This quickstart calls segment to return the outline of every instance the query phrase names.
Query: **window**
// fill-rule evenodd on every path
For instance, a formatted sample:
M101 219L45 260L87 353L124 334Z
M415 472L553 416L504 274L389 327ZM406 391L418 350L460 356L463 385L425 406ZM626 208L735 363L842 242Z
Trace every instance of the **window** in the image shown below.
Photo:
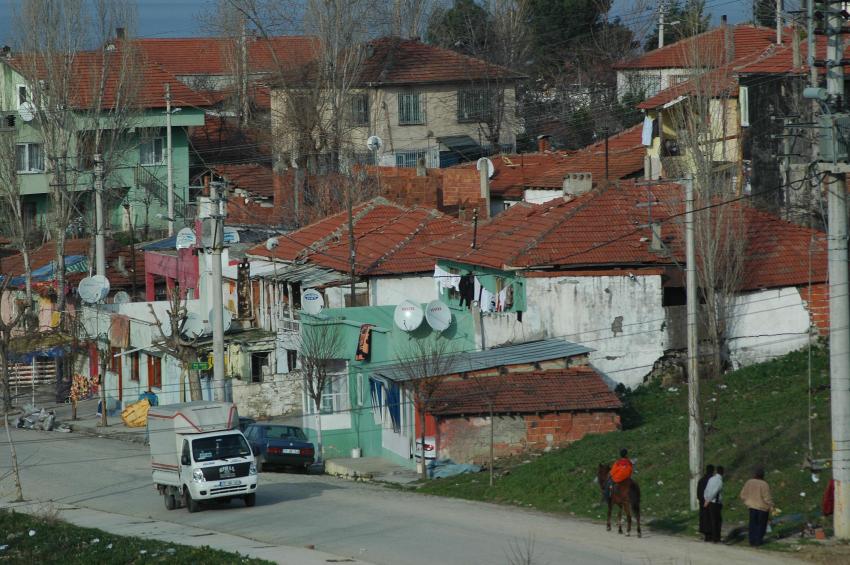
M490 91L485 89L464 89L457 92L457 118L458 122L476 122L487 121L491 116L492 112Z
M44 168L43 149L41 144L33 143L22 143L16 145L16 156L17 172L22 173L43 172Z
M148 356L148 389L157 388L162 388L162 362L161 358L153 356Z
M405 93L403 92L398 94L398 103L399 125L404 125L425 124L425 116L424 109L421 102L421 95L418 93Z
M18 107L29 101L29 97L28 90L26 85L19 84L16 88L18 97Z
M140 153L140 165L159 165L164 162L163 145L163 140L160 136L148 139L141 140L139 147Z
M251 383L259 383L263 381L263 377L269 370L269 366L270 352L251 352Z
M122 374L122 361L121 348L110 348L110 370L120 377Z
M351 122L353 126L369 126L369 99L367 93L358 93L351 96Z
M420 159L424 159L427 161L428 152L425 150L411 150L407 151L399 151L395 153L395 159L396 167L400 167L413 168L417 167L417 164Z
M347 375L343 372L342 374L328 375L327 383L323 391L321 403L321 412L324 414L330 414L348 409L348 396Z
M131 381L139 382L140 378L140 351L136 351L130 354L131 366L131 373L130 377Z
M297 350L293 350L287 349L286 351L287 367L290 372L295 370L297 366Z

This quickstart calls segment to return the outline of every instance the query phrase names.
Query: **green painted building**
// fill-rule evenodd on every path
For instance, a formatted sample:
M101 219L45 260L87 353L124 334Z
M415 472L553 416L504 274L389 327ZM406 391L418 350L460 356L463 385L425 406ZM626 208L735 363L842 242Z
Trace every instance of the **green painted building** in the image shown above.
M132 222L133 229L165 227L167 214L167 160L165 87L170 86L172 102L172 163L176 224L178 230L185 222L189 182L189 144L186 127L204 125L206 99L155 64L138 61L135 83L124 92L132 92L126 118L119 121L112 118L112 109L120 105L118 77L110 74L118 64L99 65L102 60L119 57L119 49L79 53L73 58L71 74L75 81L69 88L69 99L77 101L67 133L70 143L68 154L69 181L81 194L77 204L78 216L70 228L83 232L93 225L93 208L94 132L119 127L121 131L113 150L105 153L104 203L108 230L126 231ZM0 135L14 136L16 170L22 196L25 219L35 230L48 226L52 158L47 154L43 136L42 120L38 109L48 105L36 103L31 79L23 69L30 68L22 57L0 57L0 116L3 120ZM90 97L91 74L105 67L105 94L98 109L85 101Z
M435 332L424 320L416 331L406 332L396 326L393 319L395 306L374 306L324 310L319 317L303 316L302 331L339 331L340 357L337 369L340 375L324 393L322 405L322 430L325 458L351 457L352 450L359 449L362 457L383 457L401 465L415 467L413 457L416 433L416 414L410 392L401 384L390 381L380 376L380 369L397 363L398 359L416 355L419 350L414 342L445 340L445 351L470 351L475 349L473 319L468 311L454 311L450 327L442 332ZM316 420L315 411L305 394L304 407L304 425L312 439L316 440ZM362 329L367 324L372 326L368 360L356 360Z

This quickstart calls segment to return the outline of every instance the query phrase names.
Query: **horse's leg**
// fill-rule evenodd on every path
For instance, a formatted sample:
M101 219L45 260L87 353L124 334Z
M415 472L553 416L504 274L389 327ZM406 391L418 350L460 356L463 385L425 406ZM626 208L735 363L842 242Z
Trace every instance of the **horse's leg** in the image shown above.
M617 520L618 528L618 533L623 535L622 522L623 504L618 504L618 516Z
M624 505L625 507L627 526L626 537L630 536L631 531L632 519L632 514L630 505L628 502Z
M637 532L637 537L639 538L643 537L642 536L640 521L640 508L639 503L635 505L634 511L636 520Z
M607 531L611 531L611 522L612 512L613 500L610 496L608 500L607 522Z

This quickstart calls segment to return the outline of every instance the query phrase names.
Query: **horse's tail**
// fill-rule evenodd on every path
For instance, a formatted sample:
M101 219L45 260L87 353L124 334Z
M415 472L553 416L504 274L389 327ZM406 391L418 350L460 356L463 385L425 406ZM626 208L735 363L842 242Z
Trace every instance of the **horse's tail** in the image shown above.
M640 510L640 505L641 493L640 488L637 482L632 481L630 492L630 502L634 513L639 514Z

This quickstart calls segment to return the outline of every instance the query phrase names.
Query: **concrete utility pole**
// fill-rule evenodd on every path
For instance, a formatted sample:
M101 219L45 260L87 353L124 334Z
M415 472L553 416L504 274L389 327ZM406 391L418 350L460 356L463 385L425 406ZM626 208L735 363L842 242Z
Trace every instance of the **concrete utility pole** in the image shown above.
M658 30L658 49L664 47L664 40L665 42L664 33L664 27L665 23L664 20L665 4L663 0L659 1Z
M167 161L167 214L168 236L174 235L174 200L173 177L172 152L172 115L170 85L166 82L165 87L166 113L166 135L167 153L166 157Z
M212 295L213 299L212 312L213 347L213 396L216 401L225 401L224 380L224 336L223 313L222 276L222 261L224 218L224 197L218 195L217 183L210 182L210 200L213 211L211 216L213 225L212 252Z
M782 43L782 16L783 0L776 0L776 10L775 14L776 26L776 44L778 45Z
M828 102L831 112L833 159L832 180L826 183L828 206L828 262L830 329L829 343L830 355L832 456L835 497L834 528L836 539L850 539L850 327L850 300L848 296L848 233L846 172L848 163L836 163L839 151L835 112L840 112L844 106L844 76L842 64L843 54L843 40L841 32L843 19L838 12L841 8L841 2L830 2L826 5L829 10L827 21L827 82ZM842 139L841 145L847 145Z
M96 221L95 230L95 248L96 274L102 276L106 275L105 243L104 222L103 197L103 167L101 154L98 153L94 155L94 174L95 208Z
M688 426L689 480L690 510L698 510L697 486L703 465L703 431L701 418L700 399L697 309L698 303L694 219L694 194L693 177L684 178L686 212L685 217L686 273L688 376Z

